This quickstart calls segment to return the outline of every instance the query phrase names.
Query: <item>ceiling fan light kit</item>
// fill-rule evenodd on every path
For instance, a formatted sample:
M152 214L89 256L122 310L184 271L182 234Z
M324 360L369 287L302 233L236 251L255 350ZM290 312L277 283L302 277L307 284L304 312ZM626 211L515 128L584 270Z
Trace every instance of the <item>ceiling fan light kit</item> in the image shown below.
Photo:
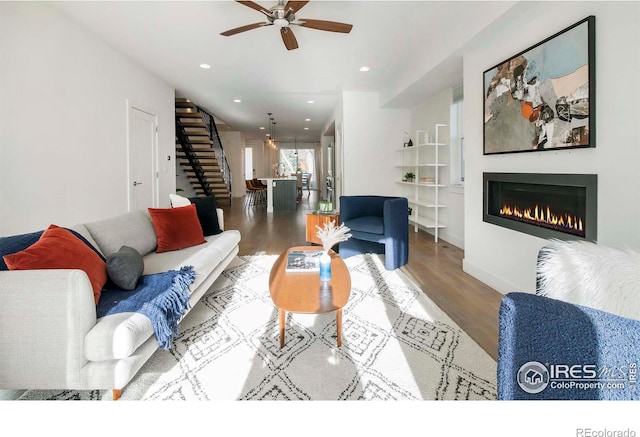
M231 36L243 32L261 27L274 25L280 28L280 31L284 45L289 50L298 49L298 44L296 38L290 26L296 25L313 29L341 33L349 33L353 27L351 24L322 20L308 19L302 19L296 20L295 14L309 2L307 1L290 1L278 0L278 4L268 9L267 9L252 1L236 1L265 15L268 21L249 24L220 33L224 36Z

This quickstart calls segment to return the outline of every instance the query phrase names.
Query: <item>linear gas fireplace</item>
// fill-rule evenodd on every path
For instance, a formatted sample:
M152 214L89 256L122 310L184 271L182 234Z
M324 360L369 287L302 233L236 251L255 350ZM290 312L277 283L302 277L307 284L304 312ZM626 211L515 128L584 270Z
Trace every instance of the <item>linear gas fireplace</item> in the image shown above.
M556 238L564 240L574 239L597 240L597 175L585 174L545 174L523 173L484 173L483 180L483 221L543 238Z

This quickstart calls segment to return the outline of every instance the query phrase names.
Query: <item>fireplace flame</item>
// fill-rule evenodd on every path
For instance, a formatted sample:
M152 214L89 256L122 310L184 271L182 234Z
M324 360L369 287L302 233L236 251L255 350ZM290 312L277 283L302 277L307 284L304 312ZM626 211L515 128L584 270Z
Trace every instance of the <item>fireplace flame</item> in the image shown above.
M542 208L537 205L533 208L522 209L515 206L504 205L499 211L501 216L511 217L526 221L533 222L544 225L550 225L556 227L561 227L584 233L582 218L566 214L557 214L552 212L550 207Z

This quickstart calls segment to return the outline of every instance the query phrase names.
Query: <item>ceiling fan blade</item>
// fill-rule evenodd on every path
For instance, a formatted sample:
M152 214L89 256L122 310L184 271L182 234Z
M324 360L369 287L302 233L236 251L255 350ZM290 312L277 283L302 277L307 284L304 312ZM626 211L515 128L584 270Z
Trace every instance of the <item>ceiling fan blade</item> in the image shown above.
M294 14L296 13L309 2L307 1L288 1L285 6L285 11L287 11L292 8Z
M229 31L222 32L221 35L226 36L230 36L243 32L267 25L271 25L269 23L259 22L260 23L255 23L228 30Z
M330 21L309 19L299 19L300 23L294 23L301 26L315 29L320 30L343 33L349 33L352 29L353 25L344 23Z
M267 15L268 15L272 14L270 10L263 7L252 1L237 1L237 2L242 4L253 9L263 13Z
M282 27L280 30L283 41L287 49L288 50L298 49L298 45L297 40L291 29L287 27Z

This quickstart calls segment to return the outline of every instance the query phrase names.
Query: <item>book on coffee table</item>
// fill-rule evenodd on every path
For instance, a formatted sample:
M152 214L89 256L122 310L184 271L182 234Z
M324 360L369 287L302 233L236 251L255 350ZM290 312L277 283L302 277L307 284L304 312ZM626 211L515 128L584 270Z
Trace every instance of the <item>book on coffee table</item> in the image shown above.
M286 272L319 272L320 258L323 252L322 250L293 250L289 251L287 259Z

